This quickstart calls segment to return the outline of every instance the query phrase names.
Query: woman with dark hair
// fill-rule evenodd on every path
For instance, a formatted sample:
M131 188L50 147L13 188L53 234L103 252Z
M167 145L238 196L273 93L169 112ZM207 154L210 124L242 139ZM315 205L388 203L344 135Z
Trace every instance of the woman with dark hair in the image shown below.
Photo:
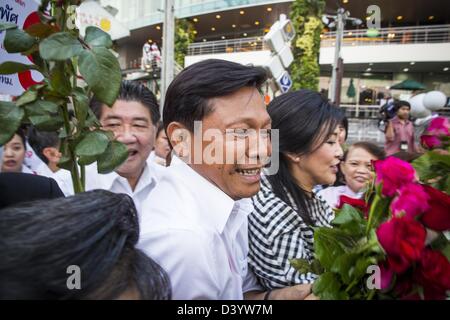
M132 199L124 194L117 194L102 190L95 190L70 197L30 202L0 210L0 250L2 257L0 261L0 299L170 299L171 291L168 276L161 267L141 251L135 248L139 235L139 228L136 210Z
M323 197L332 208L336 208L339 204L341 195L344 195L348 197L358 199L362 197L365 188L370 178L373 171L372 164L371 162L375 160L381 160L385 158L385 153L383 149L372 143L363 141L352 144L346 152L340 165L340 169L342 173L345 185L329 187L320 191L319 195Z
M249 261L261 284L268 289L290 286L297 284L310 283L317 277L312 273L301 274L292 267L289 260L294 258L313 259L313 226L329 226L334 216L332 211L325 201L313 192L313 187L320 184L333 184L336 178L336 174L342 153L338 138L339 132L338 126L343 116L342 112L322 98L320 94L309 90L301 90L284 94L274 99L268 106L268 112L272 120L272 129L279 130L279 169L276 174L262 178L260 192L252 198L255 209L249 217Z
M23 164L25 157L26 147L26 143L25 136L22 130L20 128L7 143L3 146L3 152L0 170L0 172L13 172L34 173Z

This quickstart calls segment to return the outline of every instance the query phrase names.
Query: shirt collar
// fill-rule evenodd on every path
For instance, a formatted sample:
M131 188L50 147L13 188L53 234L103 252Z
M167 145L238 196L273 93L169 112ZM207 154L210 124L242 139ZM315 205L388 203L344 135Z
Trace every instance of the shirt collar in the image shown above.
M130 186L127 179L121 176L114 171L107 174L99 174L99 178L100 184L102 189L111 190L115 183L119 183L123 184L126 188L131 190ZM147 163L145 163L144 169L140 177L135 189L133 193L137 193L148 185L154 183L156 180L152 170L149 167Z
M199 215L211 225L220 233L222 233L233 210L238 210L241 205L240 201L235 201L220 189L198 173L176 156L173 156L170 167L172 170L176 170L179 175L189 186L192 191L191 194L198 205L200 210Z

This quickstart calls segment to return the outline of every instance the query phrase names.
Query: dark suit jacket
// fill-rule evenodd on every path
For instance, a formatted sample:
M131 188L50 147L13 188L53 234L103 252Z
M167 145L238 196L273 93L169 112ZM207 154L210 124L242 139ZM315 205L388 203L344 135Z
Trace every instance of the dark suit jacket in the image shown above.
M51 199L65 196L54 179L36 175L23 173L9 173L5 172L0 174L0 209L12 205L22 202L43 199Z

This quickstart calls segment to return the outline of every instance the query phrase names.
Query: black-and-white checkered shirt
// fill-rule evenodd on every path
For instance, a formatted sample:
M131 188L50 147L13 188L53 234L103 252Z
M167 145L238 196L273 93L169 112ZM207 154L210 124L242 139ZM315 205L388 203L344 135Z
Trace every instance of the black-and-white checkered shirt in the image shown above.
M267 289L284 287L299 284L311 283L318 277L311 273L301 274L292 267L289 260L298 258L310 261L314 258L313 239L313 231L310 225L306 224L297 212L297 208L291 196L289 205L274 194L269 183L266 178L262 177L260 192L252 198L254 209L249 216L249 263L263 286ZM314 193L308 202L309 214L315 226L330 226L330 222L334 219L334 214L327 202Z

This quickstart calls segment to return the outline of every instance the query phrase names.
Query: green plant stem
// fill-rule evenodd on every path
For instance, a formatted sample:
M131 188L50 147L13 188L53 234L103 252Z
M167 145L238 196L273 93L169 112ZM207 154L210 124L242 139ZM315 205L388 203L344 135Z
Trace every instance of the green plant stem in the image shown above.
M368 220L366 228L366 237L368 237L373 223L373 217L375 213L375 209L377 209L378 205L378 204L380 201L381 200L379 195L375 195L375 197L372 204L370 208L370 211L368 216Z
M80 178L80 176L78 170L78 166L76 160L76 156L74 151L71 145L69 144L68 146L71 165L71 175L75 194L76 193L84 192L84 184ZM64 122L64 126L67 133L70 137L70 122L68 109L67 104L64 104L62 109Z
M375 290L371 290L368 295L367 300L372 300L374 296L376 291Z

